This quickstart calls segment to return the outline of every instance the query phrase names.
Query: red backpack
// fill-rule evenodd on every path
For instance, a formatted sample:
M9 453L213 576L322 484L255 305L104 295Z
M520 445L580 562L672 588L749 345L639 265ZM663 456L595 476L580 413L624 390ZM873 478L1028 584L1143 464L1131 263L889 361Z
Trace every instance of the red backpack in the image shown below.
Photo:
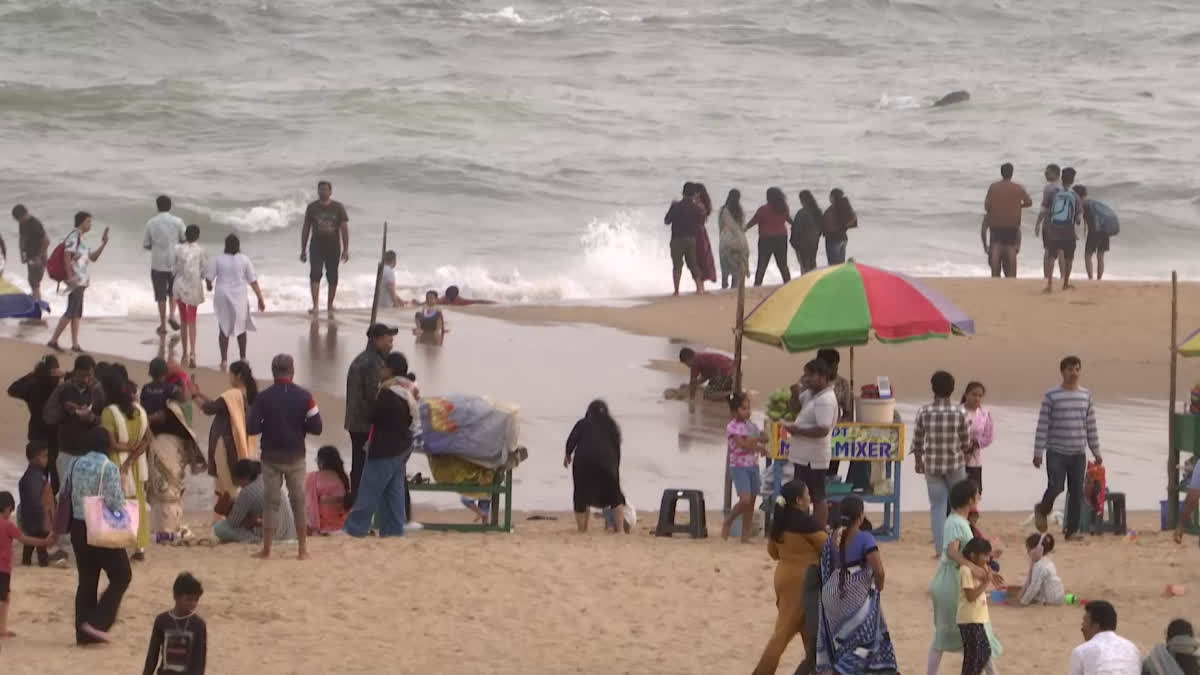
M65 243L70 234L54 248L47 260L45 268L46 272L50 279L56 282L62 282L66 281L68 277L65 248Z

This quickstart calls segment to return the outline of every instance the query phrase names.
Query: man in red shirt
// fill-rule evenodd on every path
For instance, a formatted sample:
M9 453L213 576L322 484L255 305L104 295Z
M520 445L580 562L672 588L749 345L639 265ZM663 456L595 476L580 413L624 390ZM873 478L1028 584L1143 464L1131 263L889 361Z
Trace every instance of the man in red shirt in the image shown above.
M706 398L719 393L726 395L732 393L733 381L733 361L729 357L713 352L703 352L698 354L692 349L686 347L680 350L679 357L680 362L688 366L690 370L689 391L689 401L694 400L697 389L701 384L705 384L705 394Z

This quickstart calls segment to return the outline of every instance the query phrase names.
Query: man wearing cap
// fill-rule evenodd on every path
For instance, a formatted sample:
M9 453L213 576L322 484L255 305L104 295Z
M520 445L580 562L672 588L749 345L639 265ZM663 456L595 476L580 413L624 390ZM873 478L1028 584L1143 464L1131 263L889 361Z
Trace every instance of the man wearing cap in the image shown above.
M294 361L290 355L280 354L274 357L271 364L274 384L259 393L250 409L247 420L247 432L251 435L261 434L259 443L264 487L263 549L253 557L264 559L270 558L272 539L278 524L282 484L286 482L294 521L298 524L305 523L306 435L318 435L322 433L323 425L317 404L309 392L293 383ZM299 546L298 558L303 560L308 558L305 527L297 527Z
M345 428L349 433L352 445L351 490L352 497L357 494L366 460L365 446L370 432L369 412L378 395L384 358L393 350L393 339L399 330L377 322L367 330L368 343L364 351L355 358L349 366L346 383Z

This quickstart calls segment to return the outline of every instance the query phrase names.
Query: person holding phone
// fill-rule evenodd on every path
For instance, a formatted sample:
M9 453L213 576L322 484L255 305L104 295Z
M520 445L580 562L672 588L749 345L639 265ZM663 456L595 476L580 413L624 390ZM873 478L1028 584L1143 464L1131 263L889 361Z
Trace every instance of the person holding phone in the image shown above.
M77 353L84 352L79 343L79 333L83 310L84 294L90 282L88 270L89 263L97 261L105 249L109 240L109 227L103 230L101 246L93 250L84 242L84 236L92 229L92 215L84 211L78 211L74 218L74 230L65 238L64 247L67 268L68 302L66 310L58 322L48 346L57 351L63 351L58 341L69 323L72 342L71 350Z

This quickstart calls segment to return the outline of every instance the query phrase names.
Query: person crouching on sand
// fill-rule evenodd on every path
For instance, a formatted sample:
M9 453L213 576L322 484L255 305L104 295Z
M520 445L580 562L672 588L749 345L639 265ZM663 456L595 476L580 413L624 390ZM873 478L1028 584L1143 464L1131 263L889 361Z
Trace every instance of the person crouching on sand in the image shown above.
M588 530L589 507L612 508L614 524L626 521L624 512L626 501L620 486L621 434L619 426L612 417L606 403L601 400L594 400L589 405L584 417L576 422L565 445L564 468L571 466L573 482L573 505L578 531L582 534Z
M815 663L816 617L808 614L807 607L806 580L812 567L819 565L821 552L827 542L827 534L810 515L811 500L806 485L799 481L791 481L783 485L774 505L768 542L768 554L778 562L774 576L774 584L778 614L774 630L754 671L754 675L766 675L775 673L781 656L796 633L802 634L805 651L805 660L799 672L811 672Z
M766 454L766 437L751 420L750 399L745 393L740 392L729 396L729 405L732 417L727 426L727 451L729 471L737 496L737 501L722 525L722 539L728 539L732 525L738 517L742 517L741 540L744 544L750 540L755 497L761 490L761 477L758 457Z

